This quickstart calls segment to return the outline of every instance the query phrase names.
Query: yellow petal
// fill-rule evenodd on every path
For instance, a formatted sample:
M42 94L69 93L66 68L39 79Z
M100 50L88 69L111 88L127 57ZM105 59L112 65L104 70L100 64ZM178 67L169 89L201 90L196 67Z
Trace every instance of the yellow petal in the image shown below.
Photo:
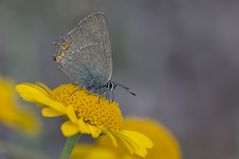
M36 84L37 85L43 88L45 88L43 89L49 93L51 92L51 89L47 86L44 84L40 82L35 82Z
M153 147L153 143L152 142L149 138L144 135L137 132L127 130L123 130L119 132L118 131L117 136L124 145L128 148L131 153L134 153L142 157L145 157L147 153L147 149L145 148L151 148Z
M89 126L82 120L84 119L79 119L78 122L78 126L81 133L83 133L90 134L91 132Z
M67 115L72 122L77 124L77 118L75 112L75 111L72 105L68 105L70 106L67 106Z
M43 108L42 111L41 110L43 116L46 117L55 117L60 116L65 114L63 113L51 108Z
M101 131L100 129L95 126L89 124L84 122L82 119L79 119L78 122L78 126L81 133L89 134L94 138L96 138L100 135Z
M136 143L130 142L123 137L125 136L118 135L118 139L120 139L121 143L129 150L130 154L134 154L137 150L137 145L134 144Z
M35 99L34 98L32 94L27 91L29 90L24 88L27 86L20 84L22 85L17 85L16 88L16 90L23 99L27 101L34 102L40 105L42 103L37 103L39 102Z
M48 92L46 90L41 87L38 87L40 86L35 84L29 83L22 83L23 85L27 85L36 89L39 91L40 91L47 96L48 94Z
M19 92L20 96L24 98L25 100L30 101L38 101L36 97L40 97L39 98L43 97L47 98L47 96L46 92L42 91L35 87L35 85L29 84L18 84L16 87L17 92Z
M20 96L27 101L38 103L40 105L44 105L52 107L54 109L63 113L63 111L64 113L66 108L61 104L50 99L46 94L46 91L44 94L43 91L41 91L43 90L45 90L35 85L26 83L28 84L18 84L16 87L17 92L19 92Z
M95 126L91 125L88 124L89 128L91 132L91 136L94 138L96 138L100 135L101 131L100 129Z
M103 132L110 138L112 142L115 147L118 147L117 141L114 135L109 131L105 129L102 129Z
M141 140L134 139L131 137L129 137L125 135L126 136L122 136L129 146L131 146L133 150L133 154L134 153L142 157L145 157L147 154L147 150L145 146L139 141Z
M69 136L75 135L75 134L79 132L79 130L78 126L70 121L67 121L63 123L61 127L61 129L63 133L63 135L68 137Z
M129 137L139 141L146 147L148 148L152 148L153 146L153 142L146 136L140 133L134 131L126 130L122 130L121 133L123 134L127 134L128 137L129 135Z

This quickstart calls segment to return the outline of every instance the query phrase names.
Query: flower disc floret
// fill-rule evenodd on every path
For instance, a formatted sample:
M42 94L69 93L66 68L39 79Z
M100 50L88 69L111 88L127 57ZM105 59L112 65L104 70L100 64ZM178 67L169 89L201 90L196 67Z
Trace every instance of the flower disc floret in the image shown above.
M99 96L91 93L85 90L80 88L76 85L70 84L66 84L60 86L53 90L49 93L49 98L60 103L61 103L66 106L73 106L77 119L83 119L84 122L89 124L91 125L103 127L113 131L119 131L122 121L122 116L118 103L114 102L113 103L104 98L99 98Z

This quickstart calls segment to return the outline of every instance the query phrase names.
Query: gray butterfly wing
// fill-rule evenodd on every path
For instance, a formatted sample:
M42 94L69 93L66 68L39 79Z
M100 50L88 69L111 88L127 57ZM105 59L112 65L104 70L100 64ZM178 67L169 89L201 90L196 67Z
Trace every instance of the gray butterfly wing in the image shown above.
M68 45L67 49L62 47L58 52L64 51L64 55L59 63L60 68L77 84L79 84L82 86L101 85L104 84L110 80L112 73L112 59L111 46L109 36L109 31L107 21L105 16L101 13L95 13L88 16L84 19L71 31L64 37L64 43Z

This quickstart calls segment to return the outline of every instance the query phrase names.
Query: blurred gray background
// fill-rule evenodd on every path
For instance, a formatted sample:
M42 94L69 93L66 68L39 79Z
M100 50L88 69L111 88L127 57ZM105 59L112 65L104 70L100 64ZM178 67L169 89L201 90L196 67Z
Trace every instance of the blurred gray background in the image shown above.
M239 112L238 108L239 100L239 6L239 1L235 0L124 0L117 1L82 0L0 0L0 74L10 76L18 82L31 82L40 81L53 88L62 83L70 82L69 78L58 68L52 57L57 48L51 43L69 31L84 17L89 14L100 11L105 13L109 21L114 64L113 79L121 82L133 89L138 96L134 97L121 89L116 90L116 100L120 102L125 115L136 115L144 117L151 117L157 119L168 127L178 139L181 145L184 159L238 159L239 127ZM60 120L41 118L45 123L42 137L36 141L29 141L32 143L31 149L37 149L53 157L57 157L65 138L60 134ZM6 130L0 129L0 135L14 140L3 132Z

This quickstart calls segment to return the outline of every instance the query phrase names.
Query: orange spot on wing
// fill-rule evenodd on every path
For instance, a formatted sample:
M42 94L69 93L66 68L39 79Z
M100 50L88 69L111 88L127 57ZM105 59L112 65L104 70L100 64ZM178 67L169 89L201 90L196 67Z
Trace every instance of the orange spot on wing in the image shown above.
M64 50L68 50L69 48L69 44L66 42L65 41L62 45Z
M62 56L56 56L55 59L56 62L60 62L62 58Z
M69 48L70 47L68 43L67 42L63 42L65 43L62 43L61 48L61 50L59 54L55 57L55 61L58 62L60 62L63 57L65 56L65 53Z

